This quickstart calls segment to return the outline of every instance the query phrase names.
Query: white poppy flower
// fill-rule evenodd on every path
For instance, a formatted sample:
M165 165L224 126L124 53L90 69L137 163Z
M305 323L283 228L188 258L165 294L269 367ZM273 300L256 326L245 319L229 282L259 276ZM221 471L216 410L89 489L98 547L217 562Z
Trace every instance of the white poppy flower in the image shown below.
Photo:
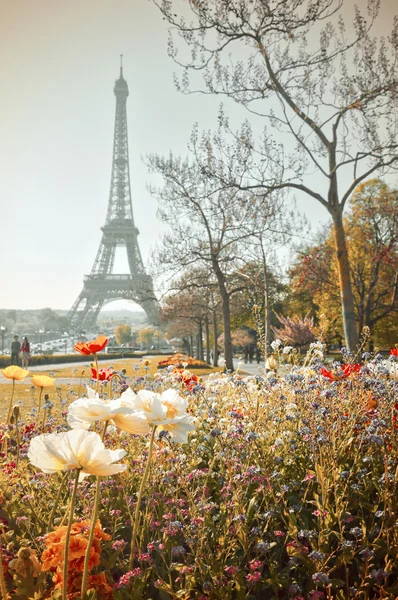
M123 464L112 464L127 455L124 450L112 450L106 449L98 434L81 429L75 429L64 433L46 434L40 435L32 439L28 453L28 457L31 463L46 473L52 473L76 469L81 469L80 480L88 475L104 476L118 473L126 470L127 466Z
M160 394L147 390L139 390L136 395L129 387L121 396L120 399L122 406L128 407L134 410L139 411L144 413L148 422L150 424L166 418L167 408L166 406L162 405L160 398Z
M162 405L166 407L167 411L166 414L166 418L171 419L185 415L188 405L188 399L181 397L175 389L170 388L161 394L160 399Z
M145 414L141 411L136 411L132 407L124 406L120 399L110 401L106 402L99 398L97 394L89 393L89 398L81 398L75 401L69 406L67 420L71 428L76 429L88 429L92 422L112 421L120 430L139 435L148 433L149 427Z
M173 440L174 441L180 443L186 443L188 438L187 437L188 432L195 429L194 421L195 421L194 417L187 414L173 419L165 419L160 423L153 422L154 425L158 425L158 430L161 431L163 430L168 432Z
M148 424L157 426L159 431L164 430L168 432L173 440L180 443L185 443L187 440L187 433L195 428L194 422L194 418L186 413L188 401L180 396L177 391L173 389L169 389L160 394L147 390L140 390L135 394L130 388L121 395L120 400L123 406L130 407L144 414ZM128 417L127 415L122 417L125 421Z
M116 427L125 432L137 435L145 435L151 430L145 413L142 411L133 410L129 409L129 412L124 412L120 410L115 411L112 415L112 420ZM120 403L120 400L116 401Z
M97 396L93 397L85 398L80 398L71 403L68 409L68 415L67 419L69 424L73 427L73 423L76 423L80 421L89 422L89 423L110 420L112 411L110 404L105 402Z

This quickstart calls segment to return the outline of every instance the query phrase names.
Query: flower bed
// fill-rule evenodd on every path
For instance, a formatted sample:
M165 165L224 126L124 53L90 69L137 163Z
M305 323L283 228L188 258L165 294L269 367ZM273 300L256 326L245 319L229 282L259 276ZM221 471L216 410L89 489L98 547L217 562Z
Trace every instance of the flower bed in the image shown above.
M185 367L194 368L211 368L211 366L207 363L198 359L189 356L184 354L174 354L161 361L158 362L158 368L165 368L171 366L181 368Z
M359 368L343 369L341 364L323 365L315 355L305 365L257 377L211 374L204 385L191 381L185 370L133 377L113 391L107 382L98 384L102 399L92 389L88 399L75 400L68 410L61 405L31 418L20 408L19 422L2 429L3 461L1 471L0 521L3 533L0 544L5 585L10 593L28 589L31 597L61 598L66 572L67 598L79 598L85 554L92 557L86 581L92 598L173 600L178 598L202 600L279 599L395 599L398 594L397 546L398 388L394 355L387 361L377 357ZM42 463L36 458L27 459L31 441L46 432L66 436L74 419L85 421L92 431L100 431L99 421L109 421L104 437L107 465L115 474L101 477L97 487L93 457L81 467L88 475L76 485L77 493L71 528L68 563L62 565L65 533L74 479L73 471L47 474L32 465ZM146 437L147 423L159 424L153 436ZM97 513L92 521L96 493L100 493ZM73 455L61 459L70 466ZM333 377L321 373L324 367Z

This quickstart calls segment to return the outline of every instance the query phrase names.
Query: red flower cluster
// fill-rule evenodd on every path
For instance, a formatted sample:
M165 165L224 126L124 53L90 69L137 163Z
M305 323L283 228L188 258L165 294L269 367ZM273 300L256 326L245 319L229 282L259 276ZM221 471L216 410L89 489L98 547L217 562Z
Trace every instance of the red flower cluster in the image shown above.
M98 377L97 374L97 370L92 365L91 368L92 378L96 380L103 381L109 381L114 373L114 369L111 367L104 368L100 369L98 369Z
M341 373L333 371L329 371L323 367L320 372L323 376L327 378L331 381L339 381L343 380L347 378L354 373L358 373L361 368L361 364L344 364L341 368Z
M95 340L93 340L85 343L79 342L75 344L74 349L78 352L85 355L95 354L103 350L107 344L110 339L100 334Z
M390 355L397 357L398 357L398 348L394 348L390 349Z
M191 391L199 382L199 380L197 376L189 371L179 369L178 367L175 367L172 372L175 374L177 379Z

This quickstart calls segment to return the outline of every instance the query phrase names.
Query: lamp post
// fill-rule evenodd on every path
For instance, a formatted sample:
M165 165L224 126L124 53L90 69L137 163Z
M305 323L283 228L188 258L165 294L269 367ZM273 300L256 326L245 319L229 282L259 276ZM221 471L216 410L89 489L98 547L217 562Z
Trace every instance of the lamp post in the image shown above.
M43 351L43 335L44 331L43 329L39 329L40 339L40 352L42 355Z
M2 356L4 353L4 340L6 328L4 326L0 326L1 337L2 349Z

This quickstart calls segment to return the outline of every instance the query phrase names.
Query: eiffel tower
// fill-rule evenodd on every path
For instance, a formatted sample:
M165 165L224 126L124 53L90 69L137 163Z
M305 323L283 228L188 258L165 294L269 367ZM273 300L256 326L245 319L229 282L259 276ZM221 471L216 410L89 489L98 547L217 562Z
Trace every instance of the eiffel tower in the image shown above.
M152 279L145 271L137 239L139 232L134 223L130 187L127 122L126 103L129 92L127 83L123 76L123 67L121 62L119 79L115 81L114 92L116 99L116 109L111 182L106 221L102 229L102 238L90 275L85 276L83 289L68 314L70 324L73 329L93 327L100 311L104 304L119 299L132 300L143 308L152 324L158 323L159 307L154 293ZM130 274L113 274L116 247L125 245Z

